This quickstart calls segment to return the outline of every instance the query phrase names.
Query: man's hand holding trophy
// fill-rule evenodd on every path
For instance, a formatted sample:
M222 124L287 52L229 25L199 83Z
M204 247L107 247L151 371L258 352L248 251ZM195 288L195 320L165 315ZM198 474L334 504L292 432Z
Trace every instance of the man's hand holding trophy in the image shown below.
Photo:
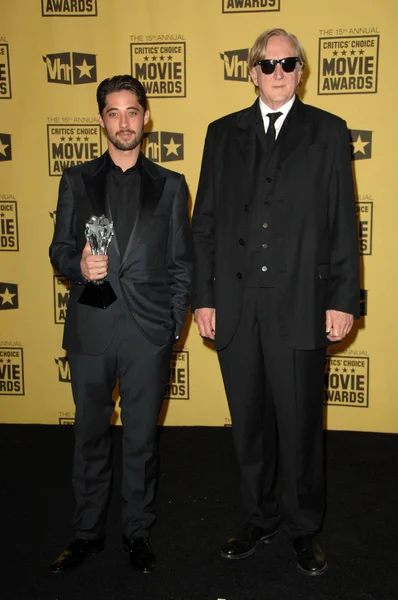
M105 309L116 300L116 296L109 282L104 280L108 272L108 260L107 251L114 233L113 224L103 214L100 217L92 216L86 224L85 233L87 242L83 250L81 261L81 271L83 276L88 282L85 289L79 299L79 303L99 308Z

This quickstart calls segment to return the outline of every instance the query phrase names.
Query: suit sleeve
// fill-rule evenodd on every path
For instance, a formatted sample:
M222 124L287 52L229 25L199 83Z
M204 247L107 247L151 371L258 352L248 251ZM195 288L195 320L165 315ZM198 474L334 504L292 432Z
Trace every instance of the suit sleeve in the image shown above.
M58 201L56 215L56 222L54 234L52 242L50 246L50 257L51 263L58 272L74 283L86 283L81 273L80 264L82 253L77 247L76 226L76 216L73 195L69 179L67 172L64 172L60 181Z
M360 286L359 277L359 252L355 201L350 152L350 140L345 122L343 122L340 130L337 135L337 139L332 176L330 184L329 222L331 245L331 276L328 308L351 314L358 319L360 310L359 290Z
M188 207L188 190L184 176L181 177L174 199L170 223L170 228L168 244L167 269L172 298L172 310L176 325L176 336L179 336L183 328L190 300L191 291L192 269L192 236L189 218Z
M191 306L193 310L204 307L215 308L214 288L214 266L215 244L215 196L213 171L214 165L214 141L215 137L214 126L210 125L208 129L204 147L199 184L195 204L192 223L194 247L194 267L193 292Z

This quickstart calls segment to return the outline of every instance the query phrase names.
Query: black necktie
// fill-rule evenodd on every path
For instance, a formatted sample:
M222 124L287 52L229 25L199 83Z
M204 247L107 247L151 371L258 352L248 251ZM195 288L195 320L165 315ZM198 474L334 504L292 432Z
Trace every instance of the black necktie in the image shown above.
M269 113L268 112L267 117L269 117L269 123L268 128L266 134L266 140L269 148L271 148L275 142L276 136L275 123L278 118L284 113L280 112L276 112L274 113Z

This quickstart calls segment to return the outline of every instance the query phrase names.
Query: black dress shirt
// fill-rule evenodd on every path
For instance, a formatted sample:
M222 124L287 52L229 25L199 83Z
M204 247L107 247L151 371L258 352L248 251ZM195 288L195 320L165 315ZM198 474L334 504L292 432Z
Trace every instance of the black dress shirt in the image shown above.
M107 194L114 226L115 233L121 260L126 250L129 239L135 223L139 207L141 191L141 154L134 166L124 171L113 162L109 154L107 154Z

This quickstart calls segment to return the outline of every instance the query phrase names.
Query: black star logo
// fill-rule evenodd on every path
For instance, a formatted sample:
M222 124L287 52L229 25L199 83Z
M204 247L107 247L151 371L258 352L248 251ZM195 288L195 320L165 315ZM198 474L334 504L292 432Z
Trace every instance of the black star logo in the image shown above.
M62 136L60 139L62 142L65 141L65 137Z
M148 61L149 60L149 56L145 56L144 59L146 61Z
M152 58L153 61L156 61L157 59L156 55L155 57L154 55Z
M164 61L165 57L162 55L160 58L161 61Z
M7 359L7 363L11 363L11 359Z
M355 50L351 50L351 55L355 55L356 51Z
M345 367L343 370L344 373L348 371L347 370Z
M3 213L2 212L0 216L3 218L4 218L5 214Z
M77 137L76 140L77 141L79 142L81 139L80 137Z
M344 49L341 53L344 57L347 53Z
M364 50L362 48L359 52L360 55L363 55L364 54Z
M3 363L4 361L4 359L0 359L0 363Z
M336 367L335 370L335 372L339 372L339 368Z
M168 60L171 61L173 57L172 56L168 56Z
M73 141L73 137L69 137L68 139L71 143Z
M351 373L355 373L356 372L354 368L352 368L351 371Z
M335 50L333 53L333 56L337 56L338 54L339 53Z
M84 138L85 141L89 141L89 138L87 137Z

